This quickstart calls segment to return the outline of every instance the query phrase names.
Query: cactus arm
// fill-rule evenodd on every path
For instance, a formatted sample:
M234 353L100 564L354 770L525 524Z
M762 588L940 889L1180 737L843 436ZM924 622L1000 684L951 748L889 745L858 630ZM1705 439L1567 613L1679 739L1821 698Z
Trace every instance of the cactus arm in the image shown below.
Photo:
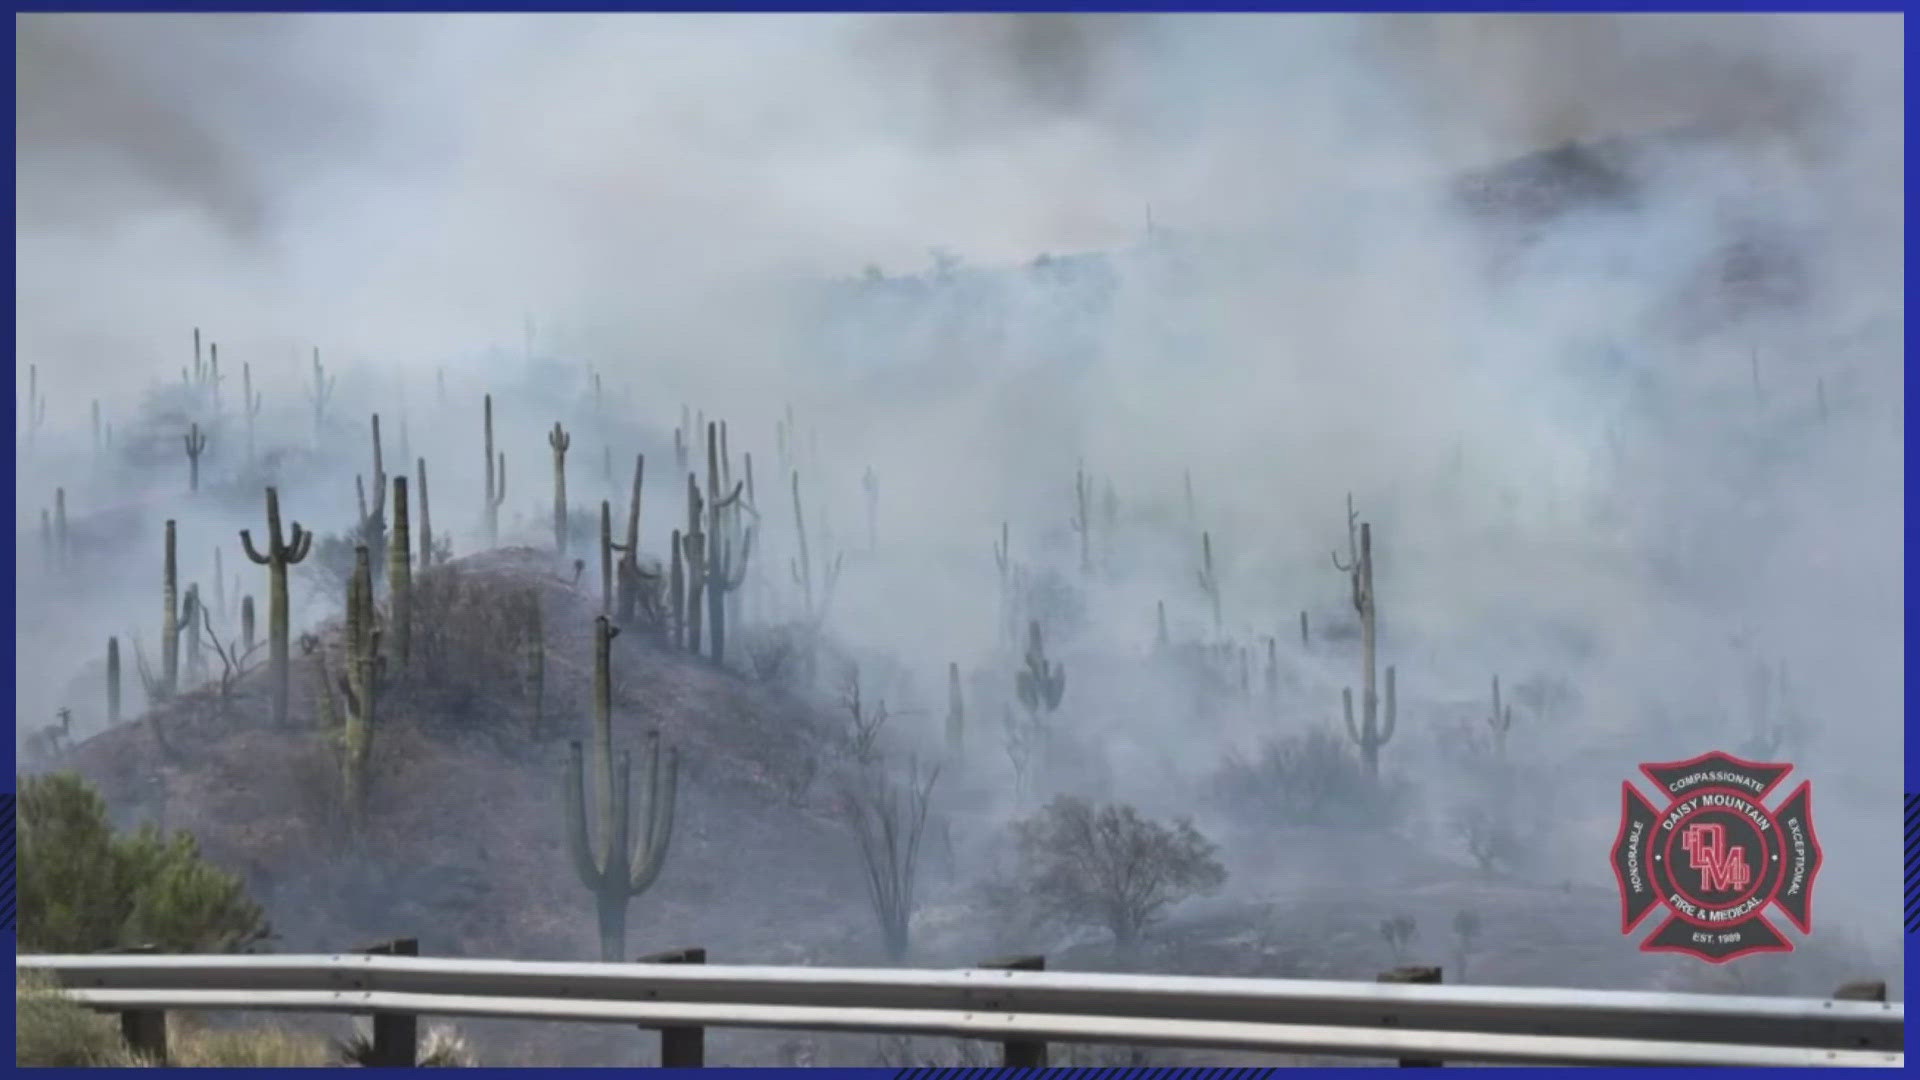
M1350 687L1342 689L1342 696L1346 727L1351 739L1355 744L1364 746L1365 741L1355 722L1352 698L1352 691Z
M1395 667L1389 664L1385 673L1385 695L1383 723L1377 738L1378 745L1384 746L1390 741L1397 727L1397 717L1395 679Z
M658 731L648 735L649 774L646 812L647 818L639 847L635 849L631 867L630 890L636 896L652 885L661 872L670 845L677 792L678 752L669 748L663 779Z
M271 557L260 554L255 548L251 540L249 530L241 529L239 535L245 552L249 559L258 565L269 565L272 561Z
M587 821L586 795L584 778L585 756L583 745L577 740L570 743L569 767L566 773L565 805L567 816L567 839L569 854L576 871L587 888L598 891L603 869L598 864L590 843Z
M281 551L282 561L288 564L296 564L306 559L311 547L312 533L295 522L291 524L292 542Z

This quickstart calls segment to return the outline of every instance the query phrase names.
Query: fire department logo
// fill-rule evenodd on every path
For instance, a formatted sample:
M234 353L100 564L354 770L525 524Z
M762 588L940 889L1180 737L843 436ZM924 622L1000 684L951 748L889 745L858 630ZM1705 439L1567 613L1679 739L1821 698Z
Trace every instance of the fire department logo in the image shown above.
M1666 807L1657 810L1630 781L1623 782L1622 822L1610 856L1622 898L1622 933L1631 935L1656 908L1665 908L1666 918L1641 944L1641 951L1686 953L1715 964L1752 953L1792 951L1793 946L1765 917L1768 907L1777 907L1803 934L1811 929L1811 889L1822 858L1810 817L1810 781L1803 781L1772 811L1763 802L1794 766L1748 762L1717 751L1683 762L1640 765L1641 772L1656 786Z

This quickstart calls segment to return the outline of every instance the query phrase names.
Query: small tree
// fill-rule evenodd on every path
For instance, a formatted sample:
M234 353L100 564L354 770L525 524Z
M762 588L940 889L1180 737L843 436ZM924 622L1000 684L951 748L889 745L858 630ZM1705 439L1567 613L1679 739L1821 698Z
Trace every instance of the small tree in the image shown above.
M871 904L880 923L886 955L897 962L907 955L919 855L938 767L922 774L917 763L911 765L905 785L897 785L876 767L862 770L860 776L843 790L840 808L842 817L857 841Z
M1475 861L1483 875L1491 877L1497 868L1504 865L1511 869L1517 862L1523 850L1523 845L1509 815L1497 806L1479 803L1465 808L1455 817L1455 825L1469 854Z
M1456 980L1465 980L1468 958L1473 953L1480 930L1480 920L1478 914L1470 910L1462 910L1455 915L1452 924L1455 936L1455 944L1454 955L1457 974Z
M1133 950L1147 926L1167 907L1191 895L1214 892L1224 883L1227 873L1215 857L1216 847L1183 818L1168 826L1142 819L1130 805L1096 807L1083 800L1062 795L1033 817L1016 825L1022 877L1043 915L1070 924L1104 926L1112 932L1119 952Z
M105 806L98 794L75 774L61 773L24 779L18 797L20 952L88 953L135 945L153 945L166 952L242 952L269 934L262 911L247 898L240 879L202 860L192 835L181 831L168 838L149 825L131 834L116 835L107 820Z
M1388 945L1396 965L1404 961L1407 948L1417 935L1417 923L1412 916L1402 914L1383 921L1379 924L1379 932Z

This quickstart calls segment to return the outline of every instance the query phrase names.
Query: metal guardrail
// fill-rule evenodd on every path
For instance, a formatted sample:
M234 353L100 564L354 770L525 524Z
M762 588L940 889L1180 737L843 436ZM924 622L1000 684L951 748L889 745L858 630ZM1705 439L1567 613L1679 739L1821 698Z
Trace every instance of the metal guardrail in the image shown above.
M397 1064L410 1064L411 1024L420 1015L627 1023L679 1033L677 1048L663 1036L663 1065L702 1065L701 1030L711 1026L932 1035L1000 1041L1011 1064L1043 1064L1048 1042L1105 1043L1357 1056L1427 1063L1458 1061L1588 1065L1903 1066L1904 1005L1868 1001L1524 988L1033 971L1038 957L979 969L924 970L706 965L699 949L630 964L562 963L355 954L255 956L18 956L17 969L47 973L89 1007L120 1012L130 1037L154 1043L154 1018L169 1010L286 1010L368 1014L409 1025Z

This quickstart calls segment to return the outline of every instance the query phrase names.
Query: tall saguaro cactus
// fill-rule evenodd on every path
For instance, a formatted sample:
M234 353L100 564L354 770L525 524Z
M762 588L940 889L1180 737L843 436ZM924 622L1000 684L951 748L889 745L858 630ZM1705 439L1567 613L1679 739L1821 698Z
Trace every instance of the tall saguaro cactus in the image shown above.
M553 521L557 553L563 557L567 554L567 507L565 465L565 455L571 444L571 437L557 420L547 438L554 455L554 498Z
M670 644L677 648L685 647L686 604L685 577L683 562L683 539L680 530L676 529L671 532L670 545L670 560L671 566L669 580L670 624L667 635Z
M324 432L327 406L331 401L338 377L328 375L321 361L319 349L316 345L312 350L312 384L309 390L309 399L312 407L315 444L320 446Z
M1333 556L1335 568L1349 575L1352 603L1361 623L1363 656L1362 661L1363 694L1361 720L1356 724L1351 688L1343 689L1343 707L1349 735L1360 749L1365 766L1370 775L1377 776L1379 751L1391 741L1396 728L1395 672L1391 665L1385 670L1385 699L1383 712L1376 690L1377 624L1370 523L1358 523L1356 544L1355 531L1357 518L1348 497L1349 561L1343 565L1336 552Z
M1031 715L1037 718L1058 709L1063 698L1066 680L1063 664L1057 661L1049 662L1044 650L1044 638L1039 624L1037 620L1029 622L1029 643L1024 659L1025 666L1016 676L1016 688L1018 696Z
M385 496L387 489L387 475L384 471L383 453L379 413L371 416L371 434L373 458L372 488L374 495L375 505L363 508L362 538L370 541L382 538L386 528Z
M1202 532L1202 562L1197 572L1197 581L1202 592L1209 600L1215 632L1217 636L1222 631L1221 597L1220 583L1214 564L1210 532Z
M417 459L417 477L420 529L420 548L419 567L423 572L431 566L433 555L433 545L428 497L427 467L423 456Z
M107 653L107 691L108 721L110 725L119 723L121 716L121 670L119 645L117 637L109 637Z
M602 615L611 616L613 612L614 592L614 562L613 555L617 547L612 538L611 503L603 499L600 504L599 550L602 592Z
M623 750L615 760L611 729L610 642L619 631L602 615L595 625L594 720L591 782L583 743L570 743L570 766L565 780L569 850L581 880L596 898L602 961L615 962L624 959L628 903L651 886L661 873L671 837L677 781L678 752L668 749L663 771L659 732L650 732L647 739L646 783L637 831L632 820L631 753ZM594 826L589 828L588 784L592 783Z
M1496 752L1500 757L1505 758L1507 736L1511 729L1513 720L1511 703L1503 706L1498 675L1493 675L1492 680L1492 706L1487 721L1494 736Z
M964 754L964 726L965 716L958 662L949 662L949 706L946 724L947 753L950 759L957 761Z
M688 531L682 536L686 568L686 648L697 656L702 650L704 585L706 576L706 535L702 526L703 501L695 475L689 473L687 485L688 495Z
M269 650L272 691L272 717L276 726L285 726L289 713L289 624L290 606L287 569L305 559L311 547L312 535L296 522L291 523L288 541L283 542L277 488L266 487L268 525L267 551L263 554L255 548L249 530L240 530L240 539L249 558L257 564L268 567L270 580L269 605ZM169 609L172 605L172 530L169 522L168 558L169 570Z
M410 661L412 606L411 544L407 487L408 479L404 475L393 478L393 517L389 548L387 577L390 595L390 619L394 656L400 666L405 667Z
M1080 566L1083 574L1091 574L1093 569L1091 540L1092 522L1090 511L1090 482L1083 466L1076 469L1075 486L1075 509L1071 524L1078 538L1080 550Z
M355 551L356 565L348 588L346 630L347 663L346 684L346 713L340 739L343 797L349 831L357 835L363 826L372 738L377 715L379 633L373 595L370 551L362 544Z
M176 522L168 519L165 526L164 580L164 607L161 637L162 668L158 689L163 697L171 697L177 690L179 678L179 636L182 623L178 588L177 567Z
M639 530L644 470L644 455L636 455L631 496L624 544L611 544L612 549L621 555L617 571L617 601L616 624L623 627L631 625L635 617L641 578L639 563Z
M493 414L491 398L489 394L484 396L484 436L486 489L485 494L485 516L488 545L494 548L498 543L498 519L500 507L504 503L506 484L506 461L504 452L500 452L496 461L493 433Z
M190 426L190 432L183 437L186 454L189 461L190 483L190 492L197 492L198 485L200 457L206 446L206 437L201 431L196 421Z
M252 468L256 459L256 420L261 410L262 396L251 388L250 364L243 362L243 394L241 411L245 419L246 443L246 454L248 467Z
M708 423L708 549L703 574L708 592L711 657L716 664L725 660L725 630L729 595L737 592L746 581L746 567L751 556L753 533L752 527L736 528L742 511L741 499L743 484L735 483L731 492L722 496L721 452L716 444L716 424ZM733 535L741 534L741 547L737 553L734 549Z

